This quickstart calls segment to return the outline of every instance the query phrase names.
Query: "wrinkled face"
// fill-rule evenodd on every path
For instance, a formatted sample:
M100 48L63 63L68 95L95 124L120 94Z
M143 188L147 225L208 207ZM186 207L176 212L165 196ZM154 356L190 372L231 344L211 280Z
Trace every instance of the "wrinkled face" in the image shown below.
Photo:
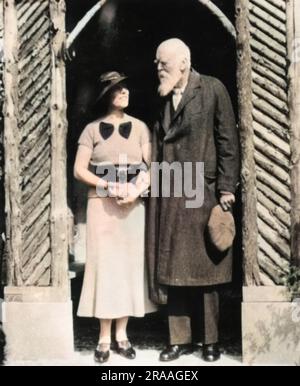
M111 93L111 106L115 109L121 110L127 108L129 104L129 91L126 85L124 84L120 84L115 87L114 88Z
M184 70L182 58L173 51L169 50L166 48L159 48L157 52L156 58L155 62L157 66L158 75L160 83L158 90L159 94L163 97L168 95L176 86L181 80L183 75L183 70Z

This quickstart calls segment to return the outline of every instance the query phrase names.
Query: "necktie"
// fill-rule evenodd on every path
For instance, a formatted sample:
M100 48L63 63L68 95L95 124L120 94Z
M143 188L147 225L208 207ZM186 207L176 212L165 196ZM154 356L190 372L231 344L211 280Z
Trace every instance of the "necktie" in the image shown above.
M176 111L182 98L182 95L183 93L181 89L174 89L173 92L173 96L172 98L174 110Z

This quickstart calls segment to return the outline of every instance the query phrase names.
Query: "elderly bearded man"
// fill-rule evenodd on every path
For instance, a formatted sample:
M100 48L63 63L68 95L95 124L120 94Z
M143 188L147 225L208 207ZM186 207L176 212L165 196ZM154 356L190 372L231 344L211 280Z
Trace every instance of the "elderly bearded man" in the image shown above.
M212 77L201 75L191 68L191 56L189 48L180 39L172 39L162 43L157 50L156 62L160 83L158 91L162 99L162 106L159 117L154 127L153 137L152 162L179 163L192 162L193 166L198 162L204 162L204 203L201 208L191 209L186 208L186 197L155 198L151 197L149 207L147 242L147 249L150 277L151 298L158 303L167 303L170 343L160 355L160 361L170 361L192 352L192 343L203 342L203 358L207 361L215 361L221 358L218 343L219 301L218 286L232 281L232 254L230 249L222 254L212 248L207 236L207 226L212 209L219 203L225 212L230 209L234 203L239 174L239 148L237 130L231 102L224 85L218 80ZM175 184L171 177L171 188Z

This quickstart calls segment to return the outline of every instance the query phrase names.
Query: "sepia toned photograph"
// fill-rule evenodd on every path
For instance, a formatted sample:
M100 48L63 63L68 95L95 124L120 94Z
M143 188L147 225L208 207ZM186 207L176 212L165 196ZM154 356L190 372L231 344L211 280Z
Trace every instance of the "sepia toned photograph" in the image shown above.
M0 0L0 367L57 366L95 367L100 382L176 381L199 382L201 367L248 366L300 366L300 0Z

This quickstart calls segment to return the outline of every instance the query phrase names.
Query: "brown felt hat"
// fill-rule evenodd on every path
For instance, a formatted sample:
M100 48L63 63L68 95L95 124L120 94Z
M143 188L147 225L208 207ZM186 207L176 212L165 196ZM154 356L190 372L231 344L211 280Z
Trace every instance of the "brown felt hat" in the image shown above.
M118 84L122 82L127 79L128 79L128 77L115 71L111 71L105 73L101 75L99 79L100 85L101 90L99 95L96 100L96 102L100 100L107 92Z
M234 217L230 211L224 211L220 205L216 205L213 209L211 213L208 225L208 229L211 241L216 248L221 252L225 251L232 247L236 232Z

